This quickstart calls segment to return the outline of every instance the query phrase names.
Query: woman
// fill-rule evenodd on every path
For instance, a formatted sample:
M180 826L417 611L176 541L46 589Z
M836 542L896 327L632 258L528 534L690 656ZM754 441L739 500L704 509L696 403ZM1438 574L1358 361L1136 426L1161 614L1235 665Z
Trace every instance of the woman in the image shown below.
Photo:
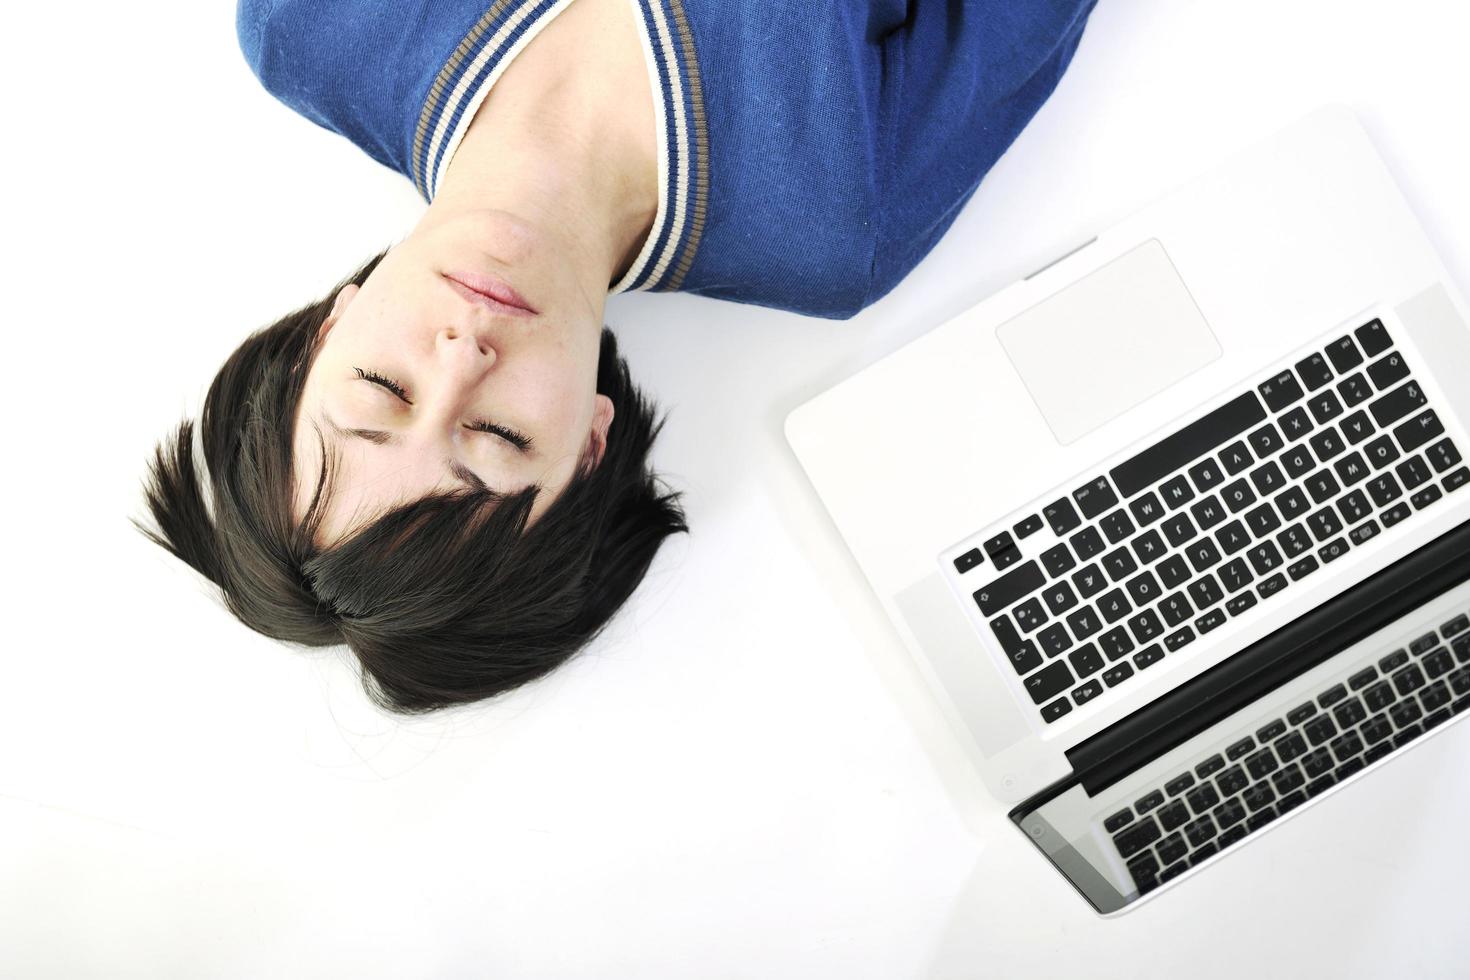
M1073 54L1094 0L880 0L804 5L782 0L438 0L378 5L364 0L243 0L237 15L242 50L266 88L289 106L411 179L430 204L410 234L327 296L248 338L213 380L199 426L207 476L196 473L191 421L157 450L146 496L158 529L144 532L217 583L231 612L260 633L313 646L346 642L361 661L368 694L391 711L422 711L488 697L552 670L597 633L638 584L663 538L686 527L675 495L662 490L646 462L658 425L601 322L607 294L631 290L680 290L827 317L850 317L888 292L933 247L988 170L1053 89Z

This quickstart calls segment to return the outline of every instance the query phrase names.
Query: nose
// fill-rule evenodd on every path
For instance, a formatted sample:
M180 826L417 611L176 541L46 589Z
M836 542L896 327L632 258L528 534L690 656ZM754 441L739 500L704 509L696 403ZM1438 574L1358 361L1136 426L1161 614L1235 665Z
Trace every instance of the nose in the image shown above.
M493 347L487 341L477 337L472 330L454 326L446 326L439 334L439 345L450 357L470 362L481 371L495 362L496 353Z

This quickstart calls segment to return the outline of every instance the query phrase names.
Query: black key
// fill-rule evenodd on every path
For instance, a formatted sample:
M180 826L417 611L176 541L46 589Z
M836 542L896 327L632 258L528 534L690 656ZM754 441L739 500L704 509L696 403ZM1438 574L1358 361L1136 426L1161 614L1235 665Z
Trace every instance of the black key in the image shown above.
M1223 831L1217 842L1218 846L1223 849L1246 835L1245 828L1232 826L1245 819L1245 807L1237 800L1228 800L1213 811L1213 817Z
M1385 427L1426 404L1427 400L1417 382L1410 380L1372 402L1369 407L1377 424L1381 427Z
M1381 743L1371 747L1367 750L1362 758L1365 765L1370 765L1393 751L1393 745Z
M1070 500L1066 498L1062 498L1043 508L1043 514L1055 535L1060 538L1080 526L1082 522Z
M1314 426L1305 408L1297 407L1283 415L1280 420L1281 431L1289 441L1294 442L1305 437L1313 430Z
M1355 490L1339 499L1336 504L1346 523L1352 524L1371 516L1372 508L1365 494L1359 490Z
M1325 507L1308 517L1307 522L1318 542L1324 541L1342 531L1343 526L1336 513L1331 507Z
M1129 509L1140 527L1146 527L1164 516L1165 511L1154 492L1150 491L1132 500L1129 504Z
M1135 802L1135 806L1140 815L1146 813L1163 804L1165 798L1161 790L1154 790L1144 796Z
M1101 596L1096 603L1099 610L1110 625L1127 615L1131 611L1131 607L1121 589L1115 589Z
M1101 635L1098 639L1098 645L1107 655L1110 660L1117 660L1131 652L1135 649L1135 645L1131 637L1124 628L1120 626Z
M1302 758L1301 765L1309 778L1314 778L1330 771L1336 764L1331 755L1330 751L1325 747L1320 747Z
M1134 672L1131 666L1126 661L1113 666L1103 673L1102 678L1109 687L1113 687L1132 676Z
M1407 503L1399 503L1380 514L1384 528L1390 528L1408 517L1412 512Z
M1446 438L1435 444L1426 451L1426 455L1434 469L1438 473L1443 473L1462 461L1461 454L1450 439Z
M1263 599L1268 598L1284 589L1288 583L1286 576L1279 572L1260 581L1256 586L1257 592Z
M1016 623L1023 632L1030 633L1041 627L1049 617L1039 600L1033 598L1019 604L1013 611Z
M1341 488L1332 473L1324 467L1306 478L1305 485L1314 502L1320 505L1335 497L1341 492Z
M1090 564L1072 575L1071 579L1082 598L1090 598L1107 586L1107 580L1097 564Z
M1333 463L1334 469L1344 486L1352 486L1368 477L1370 472L1368 465L1359 452L1353 452Z
M1367 687L1362 696L1365 703L1371 711L1376 712L1381 711L1393 704L1397 699L1397 695L1388 681L1378 680ZM1377 677L1377 672L1370 666L1364 673Z
M1157 846L1157 853L1161 862L1171 865L1183 858L1188 852L1189 846L1180 833L1175 833L1160 842ZM1168 880L1166 876L1172 877L1172 866L1160 875L1161 880ZM1160 817L1160 823L1164 822ZM1171 829L1166 826L1166 830Z
M1165 521L1162 526L1164 535L1173 547L1178 547L1197 536L1198 532L1187 514L1181 512L1176 514Z
M1277 413L1304 396L1304 392L1295 376L1288 370L1260 385L1258 390L1272 412Z
M1174 433L1110 471L1113 481L1125 497L1135 494L1264 421L1267 414L1255 392L1250 390Z
M1363 721L1367 716L1367 711L1362 702L1357 698L1352 698L1333 708L1333 715L1339 727L1344 730L1350 729Z
M1070 538L1070 543L1079 560L1084 561L1101 553L1107 547L1099 531L1094 527L1089 526L1078 532Z
M1182 874L1187 870L1189 865L1187 861L1182 860L1161 871L1158 880L1161 883L1166 883Z
M1470 483L1470 467L1462 467L1450 474L1442 481L1445 491L1451 493Z
M1226 554L1234 554L1249 545L1251 539L1242 522L1237 520L1223 526L1215 532L1216 539Z
M1342 405L1336 394L1331 390L1325 390L1311 396L1307 402L1307 406L1318 424L1324 424L1342 414L1344 410Z
M1278 812L1283 815L1293 810L1305 802L1307 798L1305 793L1301 791L1297 791L1284 795L1278 800L1277 807Z
M1360 546L1378 535L1380 530L1379 525L1374 521L1370 520L1362 525L1353 529L1349 534L1349 536L1353 543Z
M1094 610L1089 607L1084 607L1067 616L1066 622L1072 633L1079 641L1091 636L1101 629L1102 624Z
M1128 620L1129 628L1140 643L1146 643L1163 633L1163 626L1156 614L1151 610L1146 610Z
M1065 544L1059 544L1041 554L1041 563L1051 577L1060 576L1074 567L1076 562L1070 551Z
M1403 490L1399 485L1392 473L1384 472L1367 483L1367 489L1376 506L1384 507L1403 495Z
M1372 397L1374 393L1373 389L1364 375L1360 372L1343 379L1337 384L1337 390L1345 405L1350 408L1358 405Z
M1148 605L1160 595L1161 591L1155 578L1149 571L1145 571L1126 582L1126 587L1136 606L1141 607Z
M1198 765L1195 770L1196 776L1202 780L1225 768L1225 761L1222 755L1216 754Z
M1248 438L1248 442L1258 459L1267 459L1285 446L1285 442L1274 424L1268 422L1263 426L1253 431Z
M1162 836L1157 824L1151 817L1147 817L1132 826L1115 835L1113 839L1119 853L1125 860L1144 848L1150 846Z
M1365 412L1357 411L1348 416L1339 423L1339 427L1351 445L1358 445L1370 437L1376 430Z
M1411 452L1445 432L1443 426L1433 409L1422 412L1394 429L1394 435L1406 453Z
M983 554L979 548L973 548L953 560L957 572L964 573L976 567L984 561Z
M1213 821L1207 815L1188 824L1184 829L1184 833L1193 848L1200 848L1206 845L1218 832ZM1197 851L1195 856L1196 860L1201 859Z
M1037 514L1033 514L1014 525L1013 530L1017 539L1023 539L1039 531L1043 525L1041 516Z
M1376 469L1380 469L1392 463L1399 458L1400 454L1397 446L1389 434L1385 434L1373 440L1364 447L1364 454L1372 466Z
M1254 503L1257 499L1246 480L1242 479L1234 482L1224 488L1221 495L1225 503L1232 513L1237 513Z
M1317 464L1307 445L1299 445L1293 447L1281 456L1281 461L1292 478L1300 478L1310 471Z
M1165 638L1164 643L1169 652L1175 652L1192 642L1195 638L1194 632L1187 626L1176 631Z
M1068 659L1071 663L1079 679L1087 677L1101 669L1105 666L1105 661L1094 644L1088 643L1069 654Z
M1176 777L1165 784L1165 791L1170 796L1177 796L1185 790L1194 785L1195 781L1193 774L1186 772Z
M1102 565L1107 571L1112 581L1117 582L1137 571L1138 566L1130 551L1125 547L1120 547L1102 558Z
M1217 496L1211 496L1191 506L1190 510L1201 529L1209 529L1224 520L1228 513Z
M1378 663L1379 669L1386 674L1390 674L1409 663L1409 656L1406 650L1400 649L1382 658Z
M1330 382L1333 378L1333 374L1325 358L1320 354L1315 353L1295 365L1297 373L1301 378L1309 391L1314 391Z
M1443 624L1440 628L1441 635L1448 639L1461 633L1470 632L1470 615L1462 614Z
M1124 510L1118 509L1100 520L1098 525L1111 543L1116 544L1134 533L1135 527Z
M1170 508L1176 509L1194 498L1194 491L1186 478L1182 475L1164 483L1160 488L1163 499Z
M1220 451L1220 460L1230 475L1236 475L1251 465L1254 461L1248 449L1243 441L1236 441Z
M1189 821L1190 815L1187 805L1182 801L1175 801L1164 806L1157 812L1156 817L1165 831L1174 831ZM1161 846L1160 857L1167 861L1176 860L1179 855L1165 856Z
M1305 784L1305 778L1298 766L1292 765L1278 771L1272 777L1272 784L1278 794L1287 795Z
M1157 531L1151 529L1134 538L1132 546L1139 560L1145 564L1150 564L1163 556L1167 550L1163 540Z
M1331 739L1337 734L1337 730L1330 717L1324 714L1310 719L1303 727L1303 731L1313 747L1318 747Z
M1219 802L1220 797L1213 785L1206 783L1187 794L1186 800L1195 814L1201 814L1213 807Z
M1002 532L983 543L984 551L994 559L999 554L1007 551L1018 552L1014 541L1009 532Z
M1388 388L1408 375L1409 369L1405 361L1397 352L1393 352L1370 365L1367 370L1370 377L1375 385L1380 391Z
M1222 796L1229 798L1243 789L1249 784L1249 779L1240 765L1234 765L1221 772L1216 780L1216 784Z
M1146 669L1164 657L1164 651L1160 644L1155 643L1145 648L1133 657L1133 664L1140 670Z
M1432 478L1430 470L1422 457L1414 456L1401 462L1395 469L1406 489L1413 490Z
M1327 346L1326 352L1337 372L1341 374L1362 363L1363 357L1350 335L1344 335Z
M1206 634L1224 624L1226 620L1225 612L1215 609L1198 618L1194 624L1200 635Z
M1057 660L1039 671L1025 678L1023 684L1035 704L1039 705L1071 687L1074 680L1064 660Z
M1326 463L1346 449L1346 443L1334 428L1329 428L1321 431L1309 438L1309 444L1320 460Z
M1454 652L1459 663L1464 664L1470 663L1470 636L1462 636L1451 642L1451 648Z
M1093 680L1073 690L1071 695L1074 702L1080 707L1102 693L1103 687L1098 681Z
M1309 798L1316 796L1335 785L1336 781L1335 777L1330 774L1325 774L1313 780L1308 783L1305 789L1306 793Z
M1187 591L1195 603L1196 608L1203 610L1208 608L1223 600L1224 593L1214 576L1210 574L1205 574L1190 584Z
M1443 495L1437 486L1429 486L1411 496L1411 501L1416 509L1421 510L1439 500Z
M1252 779L1259 780L1277 769L1279 764L1270 749L1265 748L1245 758L1245 767Z
M1354 757L1362 753L1364 746L1362 741L1356 732L1349 731L1333 740L1330 747L1339 762L1346 763ZM1341 774L1339 769L1339 779Z
M1041 630L1037 636L1036 641L1042 650L1049 657L1055 657L1064 652L1072 646L1073 640L1061 623L1056 623Z
M1289 762L1307 753L1307 744L1304 738L1298 733L1293 731L1278 740L1274 746L1279 757L1285 762Z
M1318 702L1322 708L1327 709L1346 700L1349 694L1345 685L1337 684L1322 693L1318 698Z
M1290 487L1277 496L1274 503L1286 520L1294 520L1305 515L1311 506L1305 493L1298 487Z
M1288 574L1292 581L1297 581L1316 571L1321 566L1313 556L1309 555L1288 567Z
M1256 745L1254 740L1248 736L1227 747L1226 752L1227 759L1231 761L1235 761L1247 755L1255 749Z
M1104 830L1110 834L1114 833L1126 826L1133 820L1132 810L1127 807L1109 817L1104 822Z
M1411 664L1394 674L1392 678L1395 688L1401 696L1405 696L1417 690L1425 685L1426 680L1418 665Z
M1085 518L1092 519L1118 503L1118 498L1105 477L1100 477L1074 490L1073 497Z
M1298 523L1286 529L1277 535L1277 540L1288 559L1295 558L1311 550L1313 543L1310 535L1304 524Z
M1375 319L1357 328L1354 333L1366 356L1375 357L1391 346L1392 341L1380 319Z
M1049 725L1072 709L1072 703L1065 698L1058 698L1041 710L1041 720Z
M1250 475L1251 482L1255 487L1258 494L1263 497L1270 496L1285 486L1287 481L1280 468L1273 460L1268 462L1252 471Z
M1060 615L1073 608L1077 605L1078 600L1069 583L1063 580L1051 583L1043 593L1043 598L1053 615Z
M1156 570L1161 582L1166 589L1179 587L1189 580L1192 573L1183 557L1179 555L1172 555L1157 566Z
M1006 573L974 593L974 598L982 614L988 618L1038 589L1046 583L1046 576L1035 561L1030 561Z
M1300 725L1315 714L1317 710L1315 703L1311 702L1307 702L1294 709L1287 714L1288 723L1294 726Z
M1204 494L1224 481L1225 476L1219 465L1213 458L1208 457L1188 469L1188 473L1198 491Z
M1217 573L1221 582L1229 592L1238 592L1248 586L1255 577L1244 559L1235 559L1221 566Z
M1259 543L1250 549L1246 554L1257 575L1265 575L1278 567L1283 563L1283 559L1275 544L1271 541L1267 540Z
M1346 554L1349 546L1346 539L1340 537L1329 542L1318 549L1318 556L1323 564L1328 564Z
M1160 603L1158 609L1168 627L1175 627L1187 620L1195 612L1184 593L1180 591L1167 596Z
M1275 802L1276 794L1268 782L1260 782L1251 786L1242 792L1242 800L1251 812L1256 812Z
M1373 683L1378 677L1378 671L1371 665L1348 678L1348 687L1353 691L1357 691Z
M1452 694L1447 684L1441 680L1428 686L1420 692L1419 697L1425 711L1430 712L1437 710L1452 701ZM1367 738L1367 726L1364 726L1364 737Z

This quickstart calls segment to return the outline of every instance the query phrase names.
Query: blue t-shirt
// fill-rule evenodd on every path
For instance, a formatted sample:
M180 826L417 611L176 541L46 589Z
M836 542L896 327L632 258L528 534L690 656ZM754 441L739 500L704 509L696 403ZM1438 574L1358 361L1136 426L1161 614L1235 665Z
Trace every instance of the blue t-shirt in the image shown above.
M1070 60L1095 0L633 0L655 99L661 191L653 230L629 272L611 290L676 290L832 318L848 318L886 294L930 251L990 168L1051 93ZM407 176L429 200L474 113L504 68L570 0L241 0L236 21L245 58L270 93L307 118L350 139L373 158Z

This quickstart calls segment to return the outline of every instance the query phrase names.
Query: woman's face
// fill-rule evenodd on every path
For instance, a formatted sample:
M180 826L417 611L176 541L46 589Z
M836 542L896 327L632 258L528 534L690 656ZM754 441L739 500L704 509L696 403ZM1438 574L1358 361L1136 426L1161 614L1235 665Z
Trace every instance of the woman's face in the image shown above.
M386 255L361 287L342 288L318 337L320 347L305 384L294 430L295 516L299 521L309 505L322 461L316 430L339 461L331 500L318 535L319 545L334 543L351 526L433 492L477 484L508 494L535 484L542 487L531 516L537 518L568 483L585 454L599 462L613 414L611 401L594 391L605 293L578 282L530 226L503 211L465 214L415 231Z

